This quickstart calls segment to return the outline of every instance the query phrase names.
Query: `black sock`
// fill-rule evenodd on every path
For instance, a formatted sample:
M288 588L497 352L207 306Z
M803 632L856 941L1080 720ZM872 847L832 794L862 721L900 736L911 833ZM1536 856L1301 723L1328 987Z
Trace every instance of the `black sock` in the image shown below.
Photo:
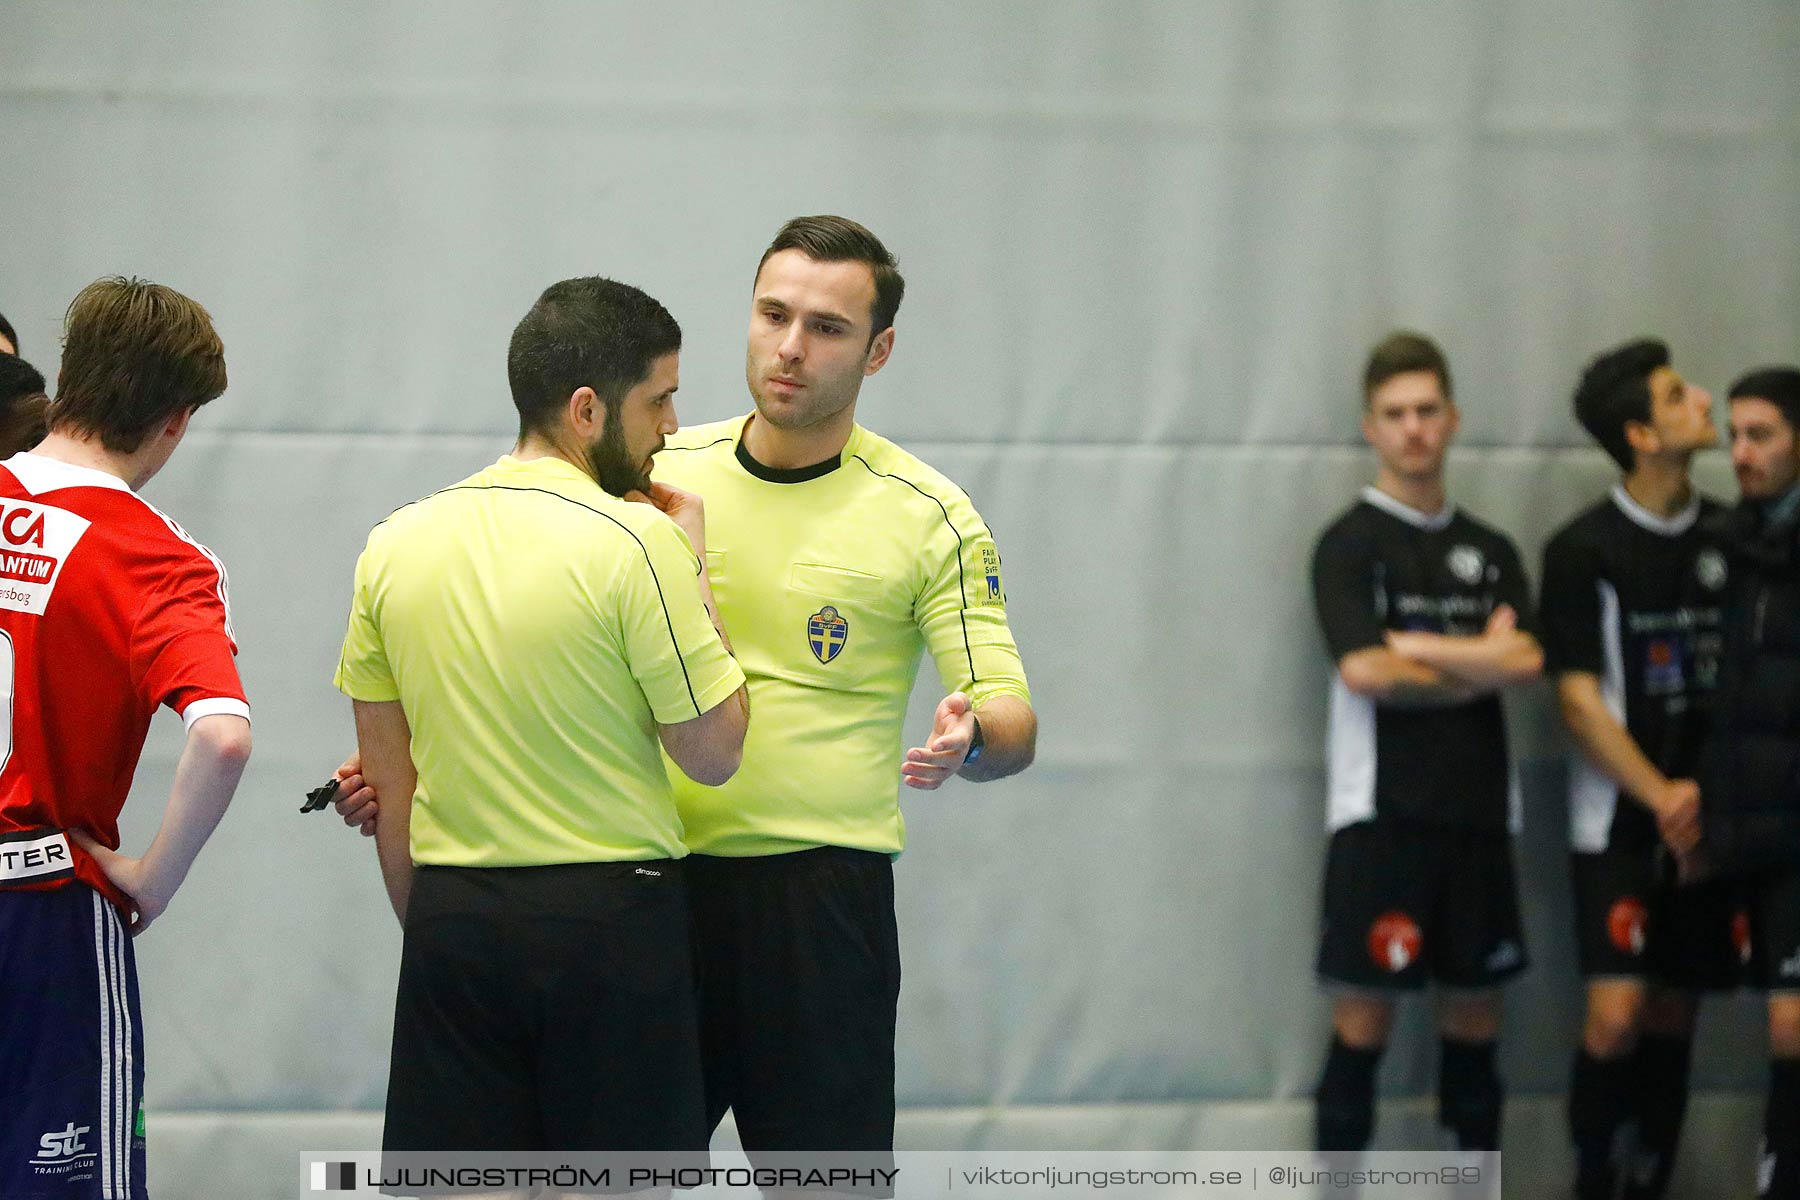
M1627 1118L1633 1063L1629 1056L1600 1060L1578 1046L1573 1068L1569 1099L1569 1124L1576 1156L1578 1200L1611 1200L1620 1167L1613 1159L1617 1134Z
M1455 1133L1459 1150L1498 1150L1504 1090L1495 1065L1495 1043L1491 1041L1467 1042L1445 1037L1441 1041L1439 1093L1439 1123Z
M1384 1047L1365 1049L1353 1048L1334 1036L1315 1096L1315 1147L1322 1152L1359 1152L1365 1149L1373 1133L1375 1075Z
M1771 1076L1763 1139L1764 1165L1768 1183L1760 1194L1763 1200L1800 1200L1800 1058L1775 1058L1771 1064Z
M1634 1105L1638 1120L1638 1154L1630 1166L1628 1186L1624 1194L1627 1200L1659 1200L1666 1192L1673 1167L1688 1099L1692 1040L1690 1036L1647 1033L1641 1036L1634 1058Z

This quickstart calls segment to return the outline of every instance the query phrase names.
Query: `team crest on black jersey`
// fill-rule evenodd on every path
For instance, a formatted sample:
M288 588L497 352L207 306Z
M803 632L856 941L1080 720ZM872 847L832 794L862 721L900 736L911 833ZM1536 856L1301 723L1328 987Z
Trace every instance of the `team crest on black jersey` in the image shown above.
M1727 561L1723 553L1717 548L1709 547L1700 552L1695 559L1695 572L1700 583L1710 591L1720 591L1727 581L1728 573Z
M1466 585L1475 585L1482 580L1486 560L1481 551L1473 545L1459 544L1449 551L1446 562L1453 574Z
M847 642L849 625L847 619L841 616L834 606L827 605L807 618L807 631L808 643L816 658L822 663L830 663L841 653Z

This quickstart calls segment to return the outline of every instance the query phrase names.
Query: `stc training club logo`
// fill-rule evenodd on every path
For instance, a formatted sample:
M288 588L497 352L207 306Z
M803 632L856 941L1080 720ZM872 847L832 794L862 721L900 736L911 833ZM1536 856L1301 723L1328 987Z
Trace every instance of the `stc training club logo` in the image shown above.
M842 651L847 641L849 625L847 620L839 614L835 607L827 605L807 618L807 635L809 647L817 659L824 664L830 664Z
M40 1139L39 1156L31 1160L34 1165L42 1167L55 1166L66 1168L97 1157L96 1153L88 1149L85 1137L91 1130L90 1126L77 1126L70 1121L63 1130L44 1133Z
M1607 934L1612 945L1621 952L1633 956L1641 955L1645 949L1649 914L1643 902L1635 897L1626 896L1613 903L1607 917Z
M1395 910L1382 914L1370 925L1367 946L1371 958L1376 965L1392 973L1400 973L1417 960L1422 949L1423 937L1419 926L1407 913Z

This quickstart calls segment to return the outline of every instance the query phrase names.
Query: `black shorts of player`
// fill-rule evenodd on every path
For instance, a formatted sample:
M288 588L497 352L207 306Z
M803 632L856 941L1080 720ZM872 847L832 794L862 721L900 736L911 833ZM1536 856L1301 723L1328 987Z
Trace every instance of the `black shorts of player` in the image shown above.
M604 1151L704 1152L706 1134L687 908L680 862L659 860L482 869L424 866L416 870L405 923L383 1144L384 1151Z
M895 1107L894 1042L900 971L891 860L882 854L833 846L777 855L733 859L693 854L687 861L702 998L702 1037L709 1129L731 1108L743 1147L750 1152L872 1151L872 1165L891 1164Z
M1326 862L1317 973L1327 984L1374 990L1415 990L1430 980L1444 987L1482 990L1499 985L1526 968L1526 957L1517 900L1511 838L1504 829L1432 826L1413 822L1373 820L1345 827L1333 834Z
M1789 993L1800 992L1800 866L1770 869L1742 879L1743 897L1747 912L1750 949L1748 976L1753 986L1765 991Z
M1733 880L1713 880L1686 887L1677 885L1666 859L1657 846L1617 845L1599 853L1571 854L1580 967L1590 981L1609 978L1634 979L1682 990L1729 990L1741 985L1751 942L1739 883Z

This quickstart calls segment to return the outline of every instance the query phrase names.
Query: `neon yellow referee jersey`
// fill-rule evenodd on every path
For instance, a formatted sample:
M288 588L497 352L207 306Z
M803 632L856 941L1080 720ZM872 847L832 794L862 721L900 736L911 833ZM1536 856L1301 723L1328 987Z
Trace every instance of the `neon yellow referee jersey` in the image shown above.
M419 772L409 839L414 863L490 867L682 857L686 853L655 726L695 719L731 695L745 678L715 634L695 587L699 563L684 533L650 506L615 500L579 469L555 457L520 461L506 455L486 470L395 512L372 531L356 569L353 606L335 684L355 700L400 701L412 731L412 757Z
M691 851L722 856L764 855L832 845L898 854L906 839L898 800L905 714L923 651L929 647L946 691L967 691L976 705L1001 694L1030 699L1020 658L1007 623L999 555L986 526L961 488L895 445L857 425L837 463L799 471L771 471L739 452L743 418L684 429L669 439L655 461L655 478L700 494L705 502L708 564L712 587L737 657L749 680L751 714L741 767L723 788L697 786L668 764Z

